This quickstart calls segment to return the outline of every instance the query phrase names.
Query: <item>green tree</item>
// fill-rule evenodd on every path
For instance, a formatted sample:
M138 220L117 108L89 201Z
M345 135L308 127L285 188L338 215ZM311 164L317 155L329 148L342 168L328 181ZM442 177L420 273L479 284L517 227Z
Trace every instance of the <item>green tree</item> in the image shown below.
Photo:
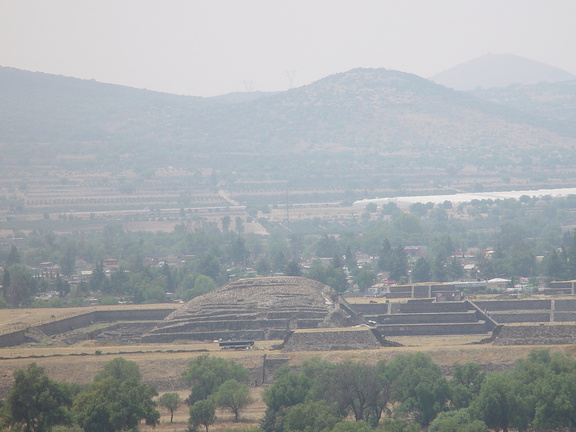
M448 274L446 266L446 262L442 258L441 254L437 254L432 260L431 265L432 280L439 282L446 282L448 279Z
M74 401L74 410L78 424L82 427L85 432L116 432L135 429L143 418L147 425L157 425L160 415L155 408L155 403L152 398L158 394L154 388L141 382L141 377L137 363L118 358L106 364L102 370L94 377L94 382L77 395Z
M14 264L20 264L21 260L19 252L16 246L11 244L11 248L6 260L5 267L6 268Z
M467 410L459 410L457 411L443 412L438 415L430 425L428 429L429 432L488 432L488 428L486 424L479 420L472 419Z
M195 296L202 295L212 291L216 289L216 285L213 279L208 276L204 275L199 275L194 282L194 288Z
M378 262L378 268L382 271L390 271L391 264L392 260L393 251L390 243L388 239L385 238L379 251Z
M521 430L525 430L530 421L530 405L529 396L526 391L528 389L522 385L520 381L516 379L514 371L506 371L490 375L484 380L479 394L473 401L470 406L470 411L473 417L485 422L488 427L495 430L502 430L506 432L511 428Z
M316 243L314 247L315 248L316 256L320 258L328 258L333 257L337 255L341 256L342 253L339 246L338 242L334 236L329 236L325 233Z
M416 354L396 356L387 366L386 373L391 382L392 399L400 404L396 407L396 414L411 417L422 426L426 426L435 418L437 414L445 409L449 396L449 387L438 366L425 354L416 352Z
M54 425L71 423L70 407L72 402L70 393L66 391L64 387L48 378L43 369L32 362L25 371L20 369L14 372L15 381L8 394L3 409L3 420L9 426L20 423L24 425L23 432L43 432L50 431Z
M233 379L226 381L220 385L214 394L213 399L217 406L230 409L235 417L235 422L238 422L240 411L253 401L250 395L250 391L248 386Z
M105 280L106 280L106 275L104 271L103 262L101 261L97 263L88 281L88 284L90 291L99 291L103 289Z
M217 257L211 253L207 253L199 257L198 262L198 272L211 278L215 281L219 278L221 271L221 265Z
M7 294L7 300L14 308L30 302L31 297L36 293L36 282L30 270L25 266L21 264L13 264L8 267L7 272L9 275L9 285L5 288L5 292Z
M457 280L461 279L464 275L464 269L462 265L458 259L454 257L449 261L446 269L448 274L448 278L451 280Z
M427 259L423 257L419 257L416 261L412 269L411 274L412 282L417 283L422 282L426 282L431 280L431 273L430 266Z
M168 392L170 393L166 393L159 397L157 401L158 405L162 406L166 408L170 411L170 423L173 423L173 419L174 411L181 405L182 401L178 393L172 392Z
M231 219L230 216L226 215L227 216L222 217L221 222L223 231L227 232L229 229L231 223Z
M255 267L256 270L259 275L269 275L271 272L271 266L267 258L263 257L265 258L262 258L256 262Z
M64 297L70 292L71 288L69 282L64 280L58 275L54 284L54 289L58 292L60 297Z
M213 424L216 420L215 407L212 401L208 400L199 400L193 404L190 408L190 416L189 423L195 428L201 425L205 426L206 432L209 430L209 426Z
M421 429L419 425L409 421L404 420L397 418L387 418L383 420L380 429L387 432L421 432Z
M449 381L451 397L451 404L456 410L468 407L472 400L477 396L480 391L481 386L486 376L485 372L481 370L479 365L475 363L468 363L463 365L457 364L454 367L451 380Z
M331 265L325 266L319 261L315 261L307 272L305 276L310 279L318 281L333 288L334 289L339 292L344 292L348 286L346 276L342 268L336 268Z
M64 248L62 256L60 260L61 271L65 276L69 276L73 274L75 268L76 252L75 247L71 244L67 244Z
M374 285L377 279L377 275L376 274L369 265L365 265L364 267L357 272L354 276L354 281L363 292L368 288Z
M293 260L286 265L284 272L286 276L302 276L302 270L300 265L299 265L297 261Z
M328 384L325 388L324 399L336 404L340 412L350 411L356 420L365 420L375 426L379 422L381 415L389 400L390 394L389 378L384 373L385 364L381 363L377 366L349 361L336 364L328 375Z
M548 373L544 379L539 380L535 390L535 413L532 425L535 430L553 431L558 430L572 430L576 429L576 372L568 373L554 374Z
M285 409L298 404L304 403L311 389L313 382L310 378L303 373L298 373L281 370L275 374L277 378L273 384L265 389L263 393L263 398L268 408L265 413L262 423L262 428L267 432L282 432L282 420Z
M248 370L238 363L232 360L227 360L217 357L212 357L207 354L196 357L190 362L188 367L182 376L186 384L191 387L192 391L187 401L190 405L198 401L206 399L210 396L226 381L232 379L242 383L247 383L249 379L249 374Z
M250 253L246 247L246 243L243 237L239 235L234 238L229 246L229 250L228 252L231 262L240 267L245 268L247 264L247 261L250 255Z
M343 421L334 425L331 432L373 432L374 430L369 424L363 421Z
M398 245L393 248L391 252L389 266L389 274L390 278L397 281L404 277L408 277L408 264L406 252L402 246Z
M300 431L307 432L330 430L339 422L342 421L342 416L338 414L335 408L320 401L309 401L311 402L302 403L286 408L283 419L283 426L284 430L292 432Z

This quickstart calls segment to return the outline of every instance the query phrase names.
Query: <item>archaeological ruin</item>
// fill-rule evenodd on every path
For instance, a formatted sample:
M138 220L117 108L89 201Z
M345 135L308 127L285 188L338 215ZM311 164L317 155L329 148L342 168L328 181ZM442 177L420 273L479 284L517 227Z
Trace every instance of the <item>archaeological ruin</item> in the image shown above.
M177 340L243 340L272 340L283 339L288 332L298 329L348 327L367 323L364 317L358 313L333 289L319 282L299 277L280 276L242 279L231 282L214 291L191 300L169 315L151 331L142 337L142 342L167 342Z

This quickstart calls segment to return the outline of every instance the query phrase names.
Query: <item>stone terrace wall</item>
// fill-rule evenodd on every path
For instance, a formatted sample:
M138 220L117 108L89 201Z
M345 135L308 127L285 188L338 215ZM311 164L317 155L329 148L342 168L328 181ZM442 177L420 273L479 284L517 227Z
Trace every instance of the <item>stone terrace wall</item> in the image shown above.
M96 322L136 321L159 321L163 319L175 309L145 309L123 310L105 310L93 311L83 314L58 320L34 327L38 330L49 336L74 330L79 328L88 326Z
M386 337L393 336L415 336L438 335L451 335L474 334L484 334L490 331L485 322L479 322L475 323L467 323L431 324L404 324L378 325L377 327L379 332Z
M550 313L542 312L544 313L495 313L491 315L496 322L504 324L509 323L524 323L522 322L531 323L529 322L537 323L541 323L550 322Z
M97 322L136 321L159 321L166 317L169 313L173 312L174 308L159 308L157 309L110 310L92 311L43 324L33 327L35 329L43 333L48 336L53 336L57 334L64 333L76 330L80 328L89 326ZM0 347L16 346L27 342L25 335L26 330L21 330L0 335Z
M349 304L355 312L364 315L364 316L369 315L381 315L388 314L389 307L390 303L371 303L367 304Z
M534 326L504 326L495 340L493 345L541 345L564 344L576 344L576 325L538 325Z
M576 322L576 312L555 312L554 315L554 321L557 322Z
M519 310L551 310L551 300L484 300L486 301L479 300L474 302L481 310L496 311Z
M27 330L19 330L17 331L0 335L0 348L21 345L27 341L25 334Z
M383 316L379 316L376 320L378 323L385 324L413 324L436 323L474 323L478 321L476 311L470 310L465 312L447 313L425 313L403 314L395 314Z
M282 351L320 351L343 350L368 349L378 349L383 346L379 339L382 336L374 333L372 329L367 328L360 330L323 331L313 332L309 331L301 332L295 331L287 335Z
M437 303L429 302L425 302L411 301L413 302L408 302L399 306L399 313L430 313L453 312L466 312L468 309L467 305L463 302L441 302Z
M576 311L576 299L556 299L555 301L555 305L554 307L555 311L572 311L570 312Z

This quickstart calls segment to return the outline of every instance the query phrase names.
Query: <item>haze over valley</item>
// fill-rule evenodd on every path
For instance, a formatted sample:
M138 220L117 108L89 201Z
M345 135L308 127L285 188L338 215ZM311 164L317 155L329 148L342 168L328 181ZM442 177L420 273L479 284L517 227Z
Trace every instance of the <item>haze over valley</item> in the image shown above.
M329 76L308 85L282 92L237 94L211 98L179 96L4 67L0 69L2 151L4 211L17 218L19 213L96 212L117 206L125 211L164 207L177 209L198 206L263 205L294 205L311 202L347 203L364 198L569 187L576 183L574 161L576 81L545 82L463 92L453 90L415 75L392 70L359 68ZM506 64L518 62L518 69L525 72L526 61L510 55ZM534 74L545 77L541 63ZM470 63L477 66L487 56ZM554 77L557 69L548 67Z

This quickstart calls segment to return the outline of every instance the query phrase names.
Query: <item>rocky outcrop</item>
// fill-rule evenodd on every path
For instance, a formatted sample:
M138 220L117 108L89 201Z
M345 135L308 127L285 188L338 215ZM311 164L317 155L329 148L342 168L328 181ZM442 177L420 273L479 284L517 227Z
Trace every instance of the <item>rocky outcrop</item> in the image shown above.
M333 289L316 281L298 277L264 277L237 280L209 293L191 300L167 317L151 331L142 337L142 342L165 342L182 339L195 340L212 340L216 339L231 340L267 340L282 339L292 330L306 328L348 327L366 323L364 318L355 312L345 300Z

